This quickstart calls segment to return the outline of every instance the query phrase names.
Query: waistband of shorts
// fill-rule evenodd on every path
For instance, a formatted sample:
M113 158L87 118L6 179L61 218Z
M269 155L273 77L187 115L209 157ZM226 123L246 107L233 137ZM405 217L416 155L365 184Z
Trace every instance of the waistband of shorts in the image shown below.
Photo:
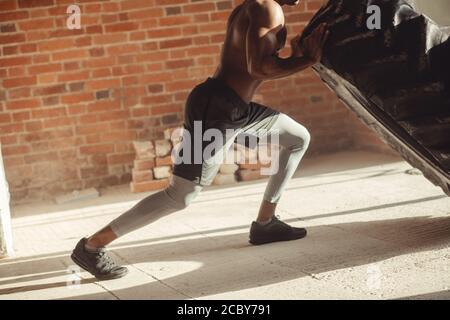
M216 89L220 91L220 93L227 97L231 102L235 103L235 104L244 108L248 108L249 106L233 89L222 80L220 79L208 77L206 81L206 84L211 86Z

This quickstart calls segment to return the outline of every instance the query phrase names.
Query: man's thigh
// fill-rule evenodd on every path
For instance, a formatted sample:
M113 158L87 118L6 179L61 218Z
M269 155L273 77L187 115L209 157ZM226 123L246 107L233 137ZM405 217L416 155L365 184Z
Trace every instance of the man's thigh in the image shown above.
M203 141L195 143L194 139L198 139L199 137L189 137L189 139L183 136L183 141L178 149L183 152L174 165L174 175L178 176L204 186L210 185L218 172L226 156L236 137L241 130L236 130L234 133L222 136L222 140L220 142L214 141L207 142ZM187 151L190 155L186 157L181 156ZM199 139L203 140L203 136Z
M204 186L211 184L226 156L230 148L234 142L254 148L258 142L258 139L267 135L270 131L277 119L280 113L266 106L253 102L249 104L249 110L248 119L242 128L236 129L230 134L223 134L223 143L214 146L215 153L214 157L209 157L207 152L205 153L205 146L209 143L200 142L195 143L194 138L194 134L190 135L189 139L183 138L184 143L182 149L189 149L191 154L189 161L184 161L174 165L174 174ZM198 161L200 158L199 156L195 157L192 155L196 152L200 152L202 161ZM195 150L195 146L202 145L201 150Z
M235 142L239 144L253 149L263 138L267 137L272 133L272 129L274 125L281 113L267 106L258 103L250 102L249 120L240 133L236 136Z

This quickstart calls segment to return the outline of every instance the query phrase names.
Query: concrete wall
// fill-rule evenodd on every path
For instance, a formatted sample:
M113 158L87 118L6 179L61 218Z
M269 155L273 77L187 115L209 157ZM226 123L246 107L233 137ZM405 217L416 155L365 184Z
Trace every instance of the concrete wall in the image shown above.
M10 203L10 198L8 185L6 179L3 163L2 155L1 150L1 142L0 145L0 258L13 255L13 242L12 237L11 218L9 205Z
M413 0L414 4L417 10L425 14L442 26L450 26L450 0Z

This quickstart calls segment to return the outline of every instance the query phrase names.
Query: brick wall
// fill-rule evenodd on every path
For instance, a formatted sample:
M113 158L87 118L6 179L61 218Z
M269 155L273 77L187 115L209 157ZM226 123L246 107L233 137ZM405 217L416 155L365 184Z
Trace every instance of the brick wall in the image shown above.
M113 1L65 0L0 0L0 135L7 176L14 200L44 198L75 189L106 186L129 182L134 154L131 141L160 138L165 128L176 126L182 122L184 100L192 87L213 73L218 62L227 17L231 8L240 2L227 0L117 0ZM340 150L357 146L363 148L379 147L379 143L315 76L311 70L285 79L265 83L258 93L257 100L289 114L309 128L313 138L309 155ZM286 8L290 37L299 32L322 1L304 1L296 8ZM81 30L70 30L66 27L67 7L71 4L78 4L81 9ZM356 135L369 135L374 141L359 139Z

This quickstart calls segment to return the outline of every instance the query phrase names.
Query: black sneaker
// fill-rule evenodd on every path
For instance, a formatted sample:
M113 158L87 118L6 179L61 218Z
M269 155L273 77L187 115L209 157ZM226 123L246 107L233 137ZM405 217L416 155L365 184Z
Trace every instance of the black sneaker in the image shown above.
M108 254L104 248L100 248L97 252L91 252L86 250L85 245L87 239L83 237L77 244L71 255L71 259L79 266L90 273L98 279L101 280L107 280L120 278L124 276L128 273L128 269L117 265Z
M291 227L274 216L270 222L266 225L262 225L256 222L252 223L250 231L250 237L249 242L254 245L260 245L274 242L283 241L288 241L300 239L305 237L307 233L306 229L302 228Z

